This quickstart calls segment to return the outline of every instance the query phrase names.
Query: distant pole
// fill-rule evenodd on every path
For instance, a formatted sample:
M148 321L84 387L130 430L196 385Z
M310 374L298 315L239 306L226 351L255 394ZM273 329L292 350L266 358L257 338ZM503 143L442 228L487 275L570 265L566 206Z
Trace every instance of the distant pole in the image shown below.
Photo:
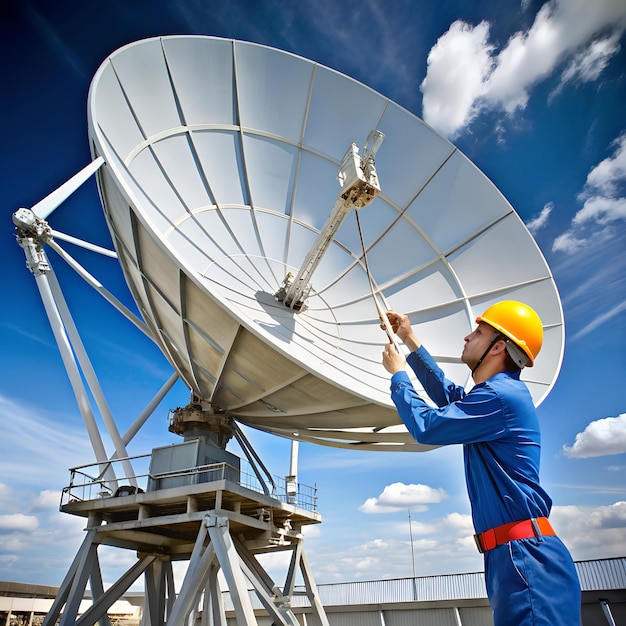
M411 518L411 512L409 507L408 512L408 516L410 536L412 563L413 578L416 578L415 561L414 548L412 531Z

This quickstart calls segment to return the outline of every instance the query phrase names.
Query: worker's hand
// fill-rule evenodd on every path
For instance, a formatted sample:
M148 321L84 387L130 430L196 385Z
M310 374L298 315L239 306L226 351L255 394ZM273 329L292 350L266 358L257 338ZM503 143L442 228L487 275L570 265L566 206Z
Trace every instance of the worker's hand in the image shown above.
M414 333L408 316L400 314L392 310L386 312L386 314L393 331L405 344L412 351L416 350L421 345Z
M391 310L386 312L386 316L389 323L394 333L397 333L402 321L403 316ZM385 330L385 326L381 317L381 328Z
M392 310L386 312L386 314L388 321L391 326L393 331L397 334L399 338L403 340L408 332L410 332L411 328L410 322L408 316L398 313Z
M406 360L404 356L396 350L396 348L392 342L386 345L382 355L382 361L383 365L388 372L393 375L394 374L405 369L406 365Z

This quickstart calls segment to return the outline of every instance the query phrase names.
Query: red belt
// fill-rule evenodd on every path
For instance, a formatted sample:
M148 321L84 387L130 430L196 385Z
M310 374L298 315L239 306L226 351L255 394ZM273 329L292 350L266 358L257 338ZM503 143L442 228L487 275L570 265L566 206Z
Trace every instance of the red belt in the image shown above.
M511 541L535 537L550 536L557 535L547 518L542 517L509 523L490 529L482 533L473 535L480 554L497 547Z

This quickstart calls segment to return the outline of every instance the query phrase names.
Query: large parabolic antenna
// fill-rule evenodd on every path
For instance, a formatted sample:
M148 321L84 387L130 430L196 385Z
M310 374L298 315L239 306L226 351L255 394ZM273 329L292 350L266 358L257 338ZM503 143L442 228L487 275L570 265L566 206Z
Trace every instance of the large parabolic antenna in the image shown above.
M545 325L544 346L534 368L523 371L536 405L549 393L561 365L564 333L561 305L551 272L531 235L503 195L462 153L415 116L363 84L306 59L260 45L209 37L174 36L144 40L122 48L106 59L93 80L89 101L89 125L93 154L107 161L98 173L101 196L124 274L136 301L159 346L194 394L246 424L284 436L328 445L366 449L421 450L401 424L389 397L389 378L380 361L386 339L372 295L372 288L384 305L408 314L433 356L455 383L471 386L469 370L459 359L464 336L473 329L475 317L496 300L518 298L537 309ZM365 207L347 214L312 275L307 308L297 311L274 298L287 274L298 273L327 221L341 189L336 177L344 155L353 142L361 147L374 128L385 135L375 158L381 193Z

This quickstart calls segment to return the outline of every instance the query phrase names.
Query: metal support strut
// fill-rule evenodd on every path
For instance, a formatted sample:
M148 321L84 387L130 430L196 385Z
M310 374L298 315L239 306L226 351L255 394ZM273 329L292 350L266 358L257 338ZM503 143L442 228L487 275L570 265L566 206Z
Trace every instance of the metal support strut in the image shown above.
M344 156L337 177L341 188L333 209L325 225L321 230L315 243L307 255L300 269L295 276L290 272L286 275L281 286L275 295L276 299L298 312L306 309L306 300L312 288L310 281L314 272L318 266L344 220L352 209L359 209L371 203L381 190L375 168L374 157L384 138L384 133L374 129L369 135L364 150L364 155L360 157L357 145L351 144Z

